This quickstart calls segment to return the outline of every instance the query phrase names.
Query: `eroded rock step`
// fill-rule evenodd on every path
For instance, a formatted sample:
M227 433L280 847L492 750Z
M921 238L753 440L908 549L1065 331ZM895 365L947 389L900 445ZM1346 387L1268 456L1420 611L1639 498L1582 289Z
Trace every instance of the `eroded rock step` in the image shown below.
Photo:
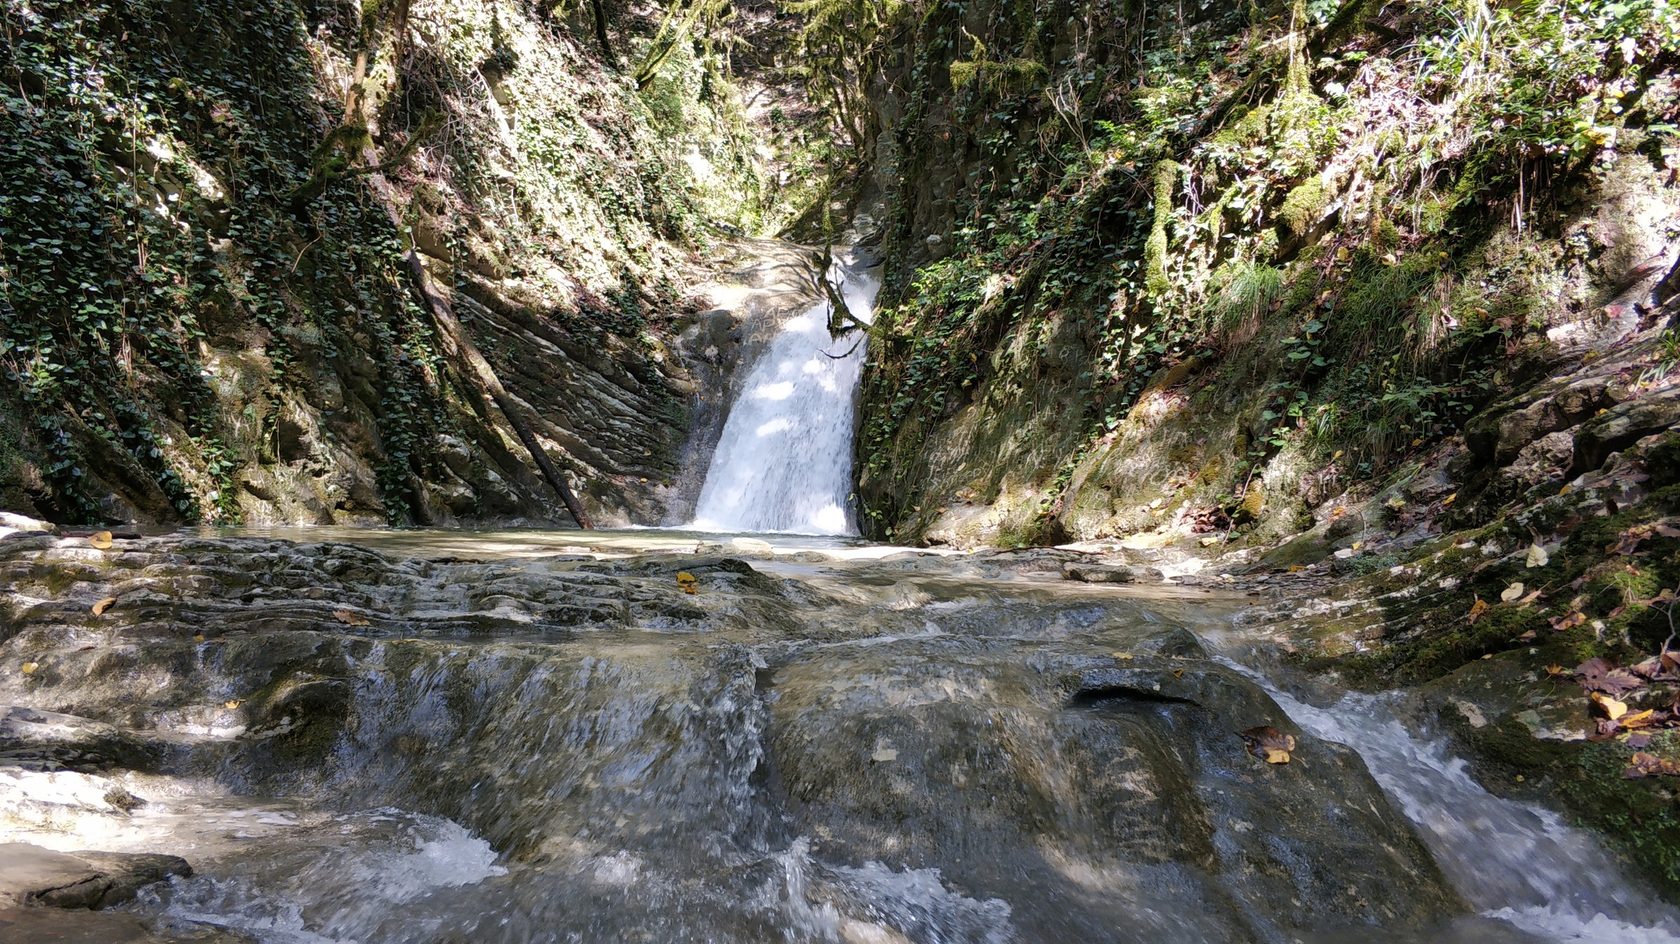
M88 803L76 815L142 821L197 789L281 798L363 819L272 828L260 842L216 849L195 879L177 881L147 903L148 915L261 906L353 940L597 940L870 940L1293 941L1310 932L1422 929L1464 911L1423 847L1350 751L1299 732L1256 685L1209 658L1188 628L1210 618L1206 600L1132 596L1063 579L1060 562L1022 564L1047 580L1015 580L1001 560L961 578L918 560L812 567L809 580L770 576L739 560L694 555L504 563L399 559L344 545L169 538L119 543L111 554L24 537L0 543L0 574L12 585L0 661L36 669L0 675L0 699L25 708L8 714L8 754L41 773L119 783L145 806ZM487 839L504 864L478 867L470 884L357 885L373 873L437 876L428 848L479 856ZM1289 728L1298 741L1291 764L1270 764L1248 752L1235 732L1259 724ZM38 828L63 811L14 803L8 815Z

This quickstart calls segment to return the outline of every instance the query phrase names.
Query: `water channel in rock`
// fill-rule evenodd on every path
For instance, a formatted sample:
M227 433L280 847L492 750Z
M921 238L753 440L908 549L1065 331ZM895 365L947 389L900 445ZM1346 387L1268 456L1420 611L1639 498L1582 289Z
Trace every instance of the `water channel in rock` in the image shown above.
M14 589L4 659L30 658L41 670L0 680L9 764L0 768L0 809L8 836L57 848L162 850L191 859L198 874L153 888L128 908L169 932L215 925L269 944L437 942L1087 942L1676 941L1680 922L1631 882L1593 841L1548 813L1488 796L1436 742L1405 727L1383 697L1295 694L1242 664L1241 597L1170 586L1096 586L1062 579L1068 551L946 555L872 546L852 539L653 532L483 532L308 530L175 535L121 543L115 555L47 536L0 541L0 578ZM1238 732L1261 724L1296 733L1292 763L1274 766L1248 753ZM99 618L89 606L105 596L118 600Z

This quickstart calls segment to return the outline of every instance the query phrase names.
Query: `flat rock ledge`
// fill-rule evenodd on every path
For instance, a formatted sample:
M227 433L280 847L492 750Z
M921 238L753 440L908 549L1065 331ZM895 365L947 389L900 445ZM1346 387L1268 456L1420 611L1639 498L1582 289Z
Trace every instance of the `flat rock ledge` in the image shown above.
M39 905L70 909L100 909L131 900L140 888L176 875L191 876L193 870L183 858L159 854L91 852L63 853L30 844L17 842L0 844L0 909Z
M0 942L24 944L255 944L250 937L218 928L204 927L176 929L161 933L136 916L121 913L22 906L14 907L0 906Z

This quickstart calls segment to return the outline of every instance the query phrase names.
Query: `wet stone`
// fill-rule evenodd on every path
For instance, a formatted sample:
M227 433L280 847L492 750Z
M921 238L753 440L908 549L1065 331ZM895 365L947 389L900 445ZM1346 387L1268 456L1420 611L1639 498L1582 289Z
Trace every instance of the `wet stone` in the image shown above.
M255 939L239 933L216 927L182 927L160 930L134 915L103 912L67 912L55 909L0 906L0 941L34 944L254 944Z
M140 888L176 875L192 875L192 869L184 859L169 855L95 852L60 853L27 843L0 843L0 906L43 905L59 908L99 909L131 900Z
M464 940L500 944L562 939L668 942L798 940L1151 942L1292 941L1327 927L1418 928L1465 911L1413 831L1349 750L1296 730L1260 686L1209 656L1197 630L1228 625L1228 613L1201 595L1066 580L1063 566L1131 569L1067 552L858 561L658 553L603 560L422 560L343 545L168 537L135 542L115 558L85 563L73 547L0 554L0 578L19 590L0 600L18 630L0 643L0 663L36 661L38 674L0 673L2 751L61 751L34 781L0 779L0 795L59 796L75 807L12 804L41 829L76 823L117 835L194 836L202 876L151 887L135 907L149 915L211 913L353 941ZM1273 724L1298 738L1293 763L1272 766L1248 753L1238 731ZM66 857L75 874L52 887L128 895L111 861ZM196 809L285 807L201 822ZM69 750L107 758L90 774L68 763ZM95 618L91 604L112 595L121 601Z

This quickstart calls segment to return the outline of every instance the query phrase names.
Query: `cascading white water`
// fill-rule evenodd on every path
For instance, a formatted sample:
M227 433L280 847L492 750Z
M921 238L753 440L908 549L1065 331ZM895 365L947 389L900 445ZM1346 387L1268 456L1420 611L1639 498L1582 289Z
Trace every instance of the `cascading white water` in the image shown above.
M856 534L856 525L848 504L852 467L852 442L857 390L865 355L863 335L855 331L835 340L828 332L830 306L825 300L785 323L764 354L751 369L726 422L703 485L692 527L698 530L822 534ZM848 311L860 321L870 321L879 284L877 276L844 264L833 270Z
M1570 827L1553 811L1492 795L1473 779L1465 762L1452 756L1443 742L1418 738L1393 714L1389 696L1349 693L1329 708L1320 708L1290 696L1254 670L1228 660L1221 660L1259 683L1297 724L1315 736L1349 746L1362 756L1373 776L1415 824L1444 872L1468 902L1489 918L1505 922L1543 940L1561 942L1624 942L1628 944L1675 944L1680 941L1680 913L1627 883L1620 867L1590 834Z

